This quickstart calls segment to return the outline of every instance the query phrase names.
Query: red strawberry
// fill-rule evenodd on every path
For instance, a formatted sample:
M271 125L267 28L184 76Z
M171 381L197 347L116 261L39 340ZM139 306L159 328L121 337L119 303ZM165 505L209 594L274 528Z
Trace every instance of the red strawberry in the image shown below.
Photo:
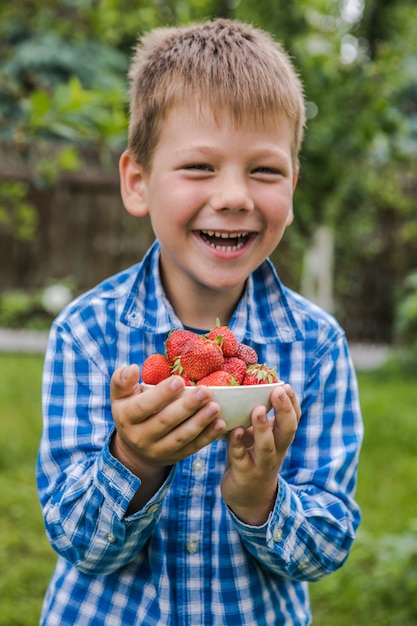
M190 330L180 329L175 329L171 331L165 343L165 353L168 360L171 365L173 365L175 360L182 352L187 343L197 335Z
M238 343L236 352L234 356L244 360L247 365L256 364L258 360L257 352L251 347L243 343Z
M236 381L240 386L246 373L247 365L242 359L235 357L227 357L224 361L223 369L233 375Z
M224 361L223 353L218 345L204 337L196 335L194 339L190 341L179 359L182 372L192 380L196 381L206 376L212 372L222 368Z
M207 335L209 339L219 344L221 348L224 355L228 357L234 356L237 348L238 342L234 334L228 326L220 325L220 321L217 319L217 324Z
M157 384L171 375L171 368L169 363L165 356L159 353L155 353L146 358L142 366L142 382L149 384Z
M242 382L243 386L251 385L266 384L278 382L278 376L273 368L269 367L265 364L253 364L248 366L246 374Z
M217 370L199 380L195 385L220 386L231 386L236 385L235 379L232 374L223 370Z

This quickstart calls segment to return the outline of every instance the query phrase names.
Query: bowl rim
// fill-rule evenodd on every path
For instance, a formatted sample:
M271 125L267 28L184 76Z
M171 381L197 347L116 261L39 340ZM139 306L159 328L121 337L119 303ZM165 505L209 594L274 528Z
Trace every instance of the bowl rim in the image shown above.
M213 390L220 389L224 390L247 389L255 389L260 388L264 389L277 387L285 385L285 381L281 380L271 383L262 383L251 385L216 385L218 386L203 385ZM153 388L157 386L153 384L145 383L141 380L140 385L146 388ZM184 390L189 390L202 385L198 385L185 385Z

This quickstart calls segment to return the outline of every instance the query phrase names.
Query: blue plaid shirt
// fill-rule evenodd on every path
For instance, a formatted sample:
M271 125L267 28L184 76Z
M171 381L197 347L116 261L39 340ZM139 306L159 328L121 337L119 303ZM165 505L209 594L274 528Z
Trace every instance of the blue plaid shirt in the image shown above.
M354 500L358 455L363 433L355 376L343 331L333 318L282 285L268 260L247 280L247 288L229 324L239 339L255 347L260 361L276 365L281 378L291 383L301 402L302 416L298 431L280 471L278 499L268 521L261 527L246 526L223 503L219 487L225 464L227 442L220 439L176 465L159 491L140 511L127 517L127 508L141 482L110 454L109 443L114 427L109 396L110 377L116 368L134 362L141 364L149 353L162 350L169 330L181 325L163 291L158 270L159 247L156 241L142 262L111 278L74 301L56 320L51 330L44 371L43 392L44 427L38 459L37 478L48 540L60 556L44 602L41 624L51 626L238 626L305 626L311 622L307 581L316 581L341 566L348 556L361 515Z

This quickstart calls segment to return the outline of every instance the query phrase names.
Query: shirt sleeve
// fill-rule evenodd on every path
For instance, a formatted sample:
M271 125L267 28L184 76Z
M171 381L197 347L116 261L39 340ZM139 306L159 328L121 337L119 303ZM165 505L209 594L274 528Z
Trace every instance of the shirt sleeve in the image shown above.
M107 574L125 565L140 553L156 525L163 500L172 480L175 470L174 468L159 490L141 511L126 518L127 507L140 486L140 480L110 454L109 444L114 427L111 411L109 393L110 376L105 358L100 358L99 351L95 352L87 336L77 339L77 333L55 326L51 331L45 362L43 381L43 404L44 424L37 463L37 480L47 536L53 548L62 556L82 571L88 573Z
M354 499L357 475L358 458L363 435L363 426L359 403L356 378L345 340L341 337L331 350L313 369L301 404L302 416L296 437L288 452L280 473L278 494L274 508L265 524L259 528L245 525L230 511L234 523L247 550L260 562L271 571L295 580L318 580L337 569L345 562L351 549L360 520L360 510Z

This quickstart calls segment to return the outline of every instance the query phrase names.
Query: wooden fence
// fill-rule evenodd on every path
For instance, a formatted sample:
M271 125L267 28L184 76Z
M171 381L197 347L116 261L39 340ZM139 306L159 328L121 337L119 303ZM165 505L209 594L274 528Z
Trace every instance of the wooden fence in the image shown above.
M121 201L117 175L90 174L86 176L63 177L55 187L42 190L31 187L28 200L36 208L37 224L35 237L29 241L20 241L13 237L8 229L0 229L0 291L15 289L39 289L51 282L69 278L77 292L87 289L102 279L139 260L154 239L148 218L136 219L126 212ZM23 170L14 174L13 178L30 180L29 174Z
M136 219L126 212L121 201L118 175L116 166L108 173L93 169L80 173L62 176L56 186L41 189L34 186L32 172L27 168L2 162L0 166L0 180L18 180L27 182L30 186L29 200L36 208L37 228L35 237L29 241L19 241L0 223L0 293L18 289L27 290L39 290L56 281L70 281L76 294L91 287L103 279L140 260L154 239L149 218ZM351 339L386 343L391 340L393 321L392 291L399 282L398 276L404 273L394 270L389 258L384 265L360 265L349 278L350 289L342 299L339 293L337 316ZM294 289L299 290L300 252L291 248L291 237L286 237L272 257L285 283Z

